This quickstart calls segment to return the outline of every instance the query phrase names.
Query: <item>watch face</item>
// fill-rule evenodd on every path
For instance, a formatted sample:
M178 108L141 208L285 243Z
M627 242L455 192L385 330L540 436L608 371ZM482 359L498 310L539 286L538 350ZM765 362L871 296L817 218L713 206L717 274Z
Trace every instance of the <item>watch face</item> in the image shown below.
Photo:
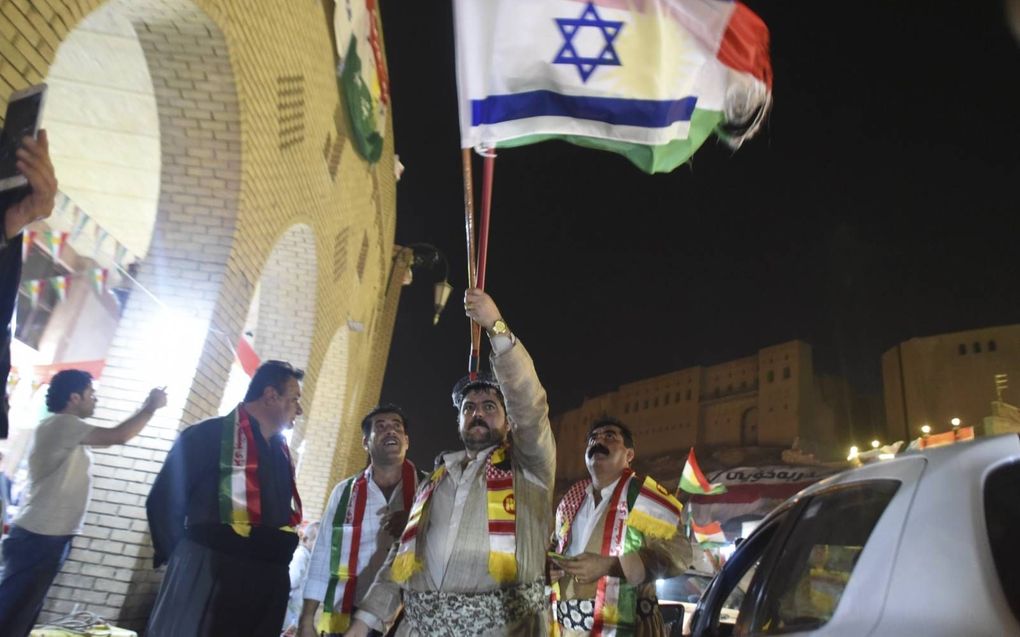
M508 332L508 327L505 321L499 318L494 324L492 330L493 334L504 334Z

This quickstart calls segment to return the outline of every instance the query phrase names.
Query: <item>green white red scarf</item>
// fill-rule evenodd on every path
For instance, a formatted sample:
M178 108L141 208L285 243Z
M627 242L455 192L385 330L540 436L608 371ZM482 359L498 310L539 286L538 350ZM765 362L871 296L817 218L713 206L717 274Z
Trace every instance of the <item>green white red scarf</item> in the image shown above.
M670 539L677 533L682 505L665 489L648 476L642 481L627 468L621 476L610 499L602 540L601 555L618 556L639 551L646 537ZM623 578L604 576L598 581L594 612L595 623L590 634L594 637L617 637L633 634L636 624L637 588L626 583ZM563 554L570 545L572 524L591 487L591 480L584 480L573 485L564 496L557 508L555 526L557 538L557 552ZM552 587L554 600L559 598L558 583ZM554 633L559 634L557 622L553 624Z
M318 631L330 634L344 633L348 630L354 606L359 566L358 560L363 520L367 502L368 484L368 474L367 469L346 483L332 520L330 542L330 577L323 603L324 610L318 626ZM417 473L414 465L405 459L402 469L402 484L403 511L410 511L417 484ZM338 598L341 602L338 610L335 603Z
M261 485L258 475L258 448L254 436L262 434L253 431L249 413L240 405L224 419L221 438L219 472L219 506L221 523L230 526L238 535L249 537L253 526L262 526ZM287 525L280 529L294 533L302 518L302 506L297 490L293 464L288 448L285 443L281 448L289 464L292 491L291 514Z
M487 491L487 513L489 537L489 575L498 583L515 582L517 574L516 553L516 516L512 469L508 443L494 449L485 460L485 475ZM417 536L428 513L428 504L433 493L447 473L445 465L440 465L431 475L429 481L419 492L410 513L408 523L401 537L401 542L391 570L394 581L402 583L423 568L423 562L417 551Z

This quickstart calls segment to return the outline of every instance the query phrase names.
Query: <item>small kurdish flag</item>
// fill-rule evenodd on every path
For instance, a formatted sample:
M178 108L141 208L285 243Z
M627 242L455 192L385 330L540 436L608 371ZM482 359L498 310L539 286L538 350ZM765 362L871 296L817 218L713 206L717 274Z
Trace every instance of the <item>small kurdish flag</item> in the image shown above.
M698 525L692 520L691 525L695 540L699 544L726 544L726 538L720 523L717 521L712 522L703 526Z
M710 484L701 470L696 459L693 446L690 451L680 479L679 489L691 494L704 495L717 495L725 493L727 489L723 484Z

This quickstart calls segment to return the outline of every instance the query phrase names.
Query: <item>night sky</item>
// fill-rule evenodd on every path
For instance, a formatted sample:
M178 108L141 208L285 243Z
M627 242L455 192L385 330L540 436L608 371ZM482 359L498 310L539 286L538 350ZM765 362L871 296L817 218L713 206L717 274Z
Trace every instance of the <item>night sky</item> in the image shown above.
M760 347L802 338L814 347L816 371L845 375L863 392L881 394L881 352L910 337L1020 322L1020 196L1020 45L1011 35L1001 2L877 2L845 4L785 0L747 3L771 28L775 104L766 128L736 153L710 139L688 164L667 175L646 176L620 156L554 142L500 152L496 172L487 289L534 358L554 415L621 384L695 365L712 364L755 353ZM434 271L420 270L402 296L381 398L403 405L411 420L411 458L428 467L438 451L459 447L449 389L467 370L469 324L461 306L466 277L462 190L450 2L388 2L381 3L393 99L395 147L406 170L398 186L397 244L431 243L447 255L454 292L437 328L431 325Z

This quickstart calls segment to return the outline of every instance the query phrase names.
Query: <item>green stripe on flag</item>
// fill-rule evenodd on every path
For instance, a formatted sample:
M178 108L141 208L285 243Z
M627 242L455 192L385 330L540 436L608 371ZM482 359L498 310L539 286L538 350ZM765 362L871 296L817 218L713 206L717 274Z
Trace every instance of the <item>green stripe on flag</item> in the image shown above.
M550 140L560 140L584 147L613 152L624 156L644 172L651 174L671 171L688 160L707 139L723 120L722 112L694 109L687 138L674 140L666 144L654 146L616 141L584 136L560 135L532 135L499 142L496 148L510 148L532 144Z

